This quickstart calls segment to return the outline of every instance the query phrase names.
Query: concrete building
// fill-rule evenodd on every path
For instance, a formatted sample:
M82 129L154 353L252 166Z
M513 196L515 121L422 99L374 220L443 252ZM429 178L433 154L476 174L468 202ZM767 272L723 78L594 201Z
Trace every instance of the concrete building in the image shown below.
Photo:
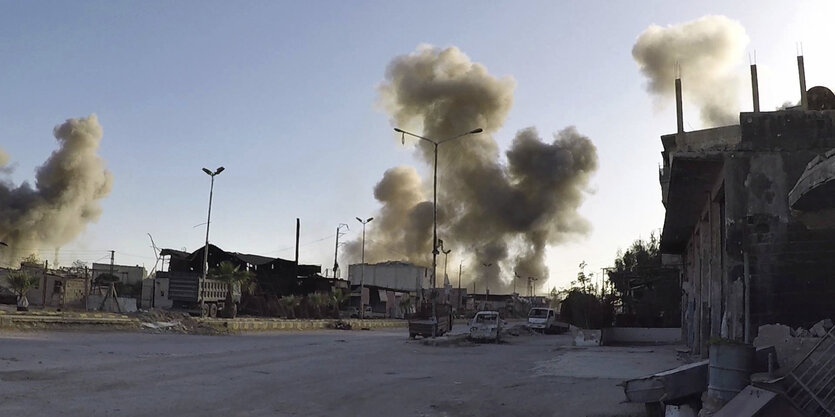
M660 171L662 198L666 211L660 246L666 264L680 266L682 289L682 337L694 351L706 355L707 340L720 337L751 342L761 324L776 323L807 327L823 318L835 316L835 224L833 212L820 211L826 204L814 198L813 186L798 183L810 162L820 161L835 145L835 96L822 86L806 92L801 57L797 57L801 81L801 106L770 112L759 112L756 68L752 65L752 81L755 111L739 113L739 124L689 132L683 130L680 80L676 80L678 132L661 137L663 148L663 166ZM797 190L790 204L790 192L799 187L806 192ZM809 94L823 91L811 100ZM828 181L819 178L818 185Z
M131 285L139 283L148 276L145 267L140 266L112 265L112 274L119 278L120 282ZM102 274L111 274L111 264L92 263L91 275L94 279Z
M409 263L397 261L390 261L376 264L354 264L349 266L349 280L352 286L360 285L361 281L367 286L374 286L399 291L414 293L420 293L425 289L429 289L431 274L429 268L424 267Z

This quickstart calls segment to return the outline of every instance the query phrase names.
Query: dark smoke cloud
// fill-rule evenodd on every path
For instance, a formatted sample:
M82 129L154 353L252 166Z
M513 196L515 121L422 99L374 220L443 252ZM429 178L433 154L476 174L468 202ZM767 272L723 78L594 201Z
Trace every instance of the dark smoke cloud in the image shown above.
M736 69L740 62L749 39L741 23L723 16L706 16L696 20L666 27L652 25L640 34L632 50L633 57L648 80L647 88L649 92L667 101L674 96L674 80L676 76L676 65L680 66L684 99L699 107L702 122L708 127L737 124L740 105L737 97L743 81Z
M497 78L456 48L439 49L422 45L415 53L394 58L387 69L385 80L379 88L381 105L391 116L393 125L436 139L444 139L481 126L484 132L440 145L438 174L439 236L446 248L454 249L452 256L466 263L466 277L478 280L480 292L486 283L492 291L506 290L514 273L538 277L543 284L549 275L544 260L546 247L589 232L591 226L576 212L585 196L589 179L597 167L596 148L589 139L570 127L557 133L550 143L542 141L534 127L518 131L504 162L492 134L502 126L513 101L514 80L509 77ZM423 181L412 167L397 167L387 171L375 188L375 197L383 206L371 224L366 242L366 260L372 262L401 259L431 266L432 234L432 176ZM418 154L431 170L433 161L433 145L408 139L418 147ZM359 261L360 241L353 241L346 252L352 261ZM443 284L443 259L439 258L438 286ZM486 269L481 263L493 263Z
M102 135L102 130L94 113L86 118L70 119L55 128L53 133L60 146L37 171L35 187L26 182L16 187L8 182L0 181L0 241L5 241L9 246L0 252L7 265L13 262L36 249L58 248L68 243L83 231L87 223L97 220L101 212L99 201L111 191L112 174L105 169L104 161L96 154ZM0 150L0 168L8 161L8 156Z

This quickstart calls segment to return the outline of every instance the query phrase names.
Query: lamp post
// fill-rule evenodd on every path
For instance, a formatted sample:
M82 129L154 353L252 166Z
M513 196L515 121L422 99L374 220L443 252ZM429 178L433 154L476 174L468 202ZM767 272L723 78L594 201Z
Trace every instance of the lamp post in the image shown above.
M350 230L348 224L340 223L336 229L336 239L335 246L334 261L334 265L333 270L334 278L338 278L338 273L339 267L337 259L339 243L339 237L345 233L340 231L343 227L347 230Z
M438 157L438 146L443 143L465 136L482 132L483 128L477 128L467 132L441 140L435 140L418 135L395 127L394 130L402 135L402 143L405 143L405 134L428 142L434 146L433 203L433 248L432 253L433 257L432 266L433 271L432 282L433 300L435 299L437 256L439 253L438 249L437 228L437 179Z
M213 185L215 176L216 176L225 170L223 166L217 168L214 172L206 168L202 169L205 173L211 177L210 194L209 198L208 213L206 227L206 236L204 248L203 270L202 273L204 280L207 276L208 268L208 253L209 235L211 212L211 208L213 193Z
M363 228L362 243L361 268L360 291L360 310L359 314L361 319L364 318L364 307L363 303L364 283L364 275L365 263L364 259L365 245L365 236L366 224L373 220L373 217L369 217L368 219L364 220L356 216L356 220L362 224Z

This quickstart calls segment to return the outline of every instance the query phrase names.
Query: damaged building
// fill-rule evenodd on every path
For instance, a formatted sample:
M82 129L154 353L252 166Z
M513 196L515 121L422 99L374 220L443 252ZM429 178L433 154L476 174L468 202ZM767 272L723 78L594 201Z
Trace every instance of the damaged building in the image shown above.
M772 111L760 111L755 64L751 66L753 99L753 111L739 113L739 124L685 132L682 111L681 80L676 79L677 133L662 136L663 165L660 169L662 199L666 212L660 246L666 264L681 268L682 337L695 353L705 354L708 340L721 337L749 343L756 337L759 326L770 323L807 327L824 318L835 316L835 194L833 188L835 175L835 95L825 87L806 89L802 55L798 59L801 100L798 106Z

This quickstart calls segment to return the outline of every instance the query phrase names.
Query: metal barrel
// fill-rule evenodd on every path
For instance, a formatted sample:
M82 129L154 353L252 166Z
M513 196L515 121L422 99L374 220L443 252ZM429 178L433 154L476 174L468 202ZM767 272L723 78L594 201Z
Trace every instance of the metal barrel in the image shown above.
M755 349L750 345L730 343L711 344L709 351L708 395L727 403L743 389L750 384L750 376L752 372Z

